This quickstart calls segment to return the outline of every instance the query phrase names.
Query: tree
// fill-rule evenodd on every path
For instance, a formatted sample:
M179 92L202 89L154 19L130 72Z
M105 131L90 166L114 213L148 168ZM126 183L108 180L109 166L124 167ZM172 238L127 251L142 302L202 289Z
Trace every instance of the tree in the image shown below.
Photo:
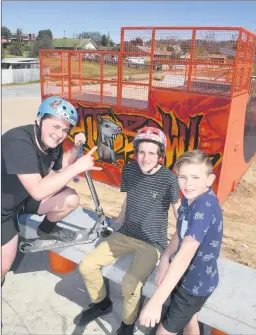
M8 46L8 50L11 55L19 56L23 56L23 46L21 42L19 41L15 41L13 42Z
M36 39L39 40L43 37L45 36L49 36L52 41L53 37L52 33L50 29L45 29L47 30L41 30L39 31Z
M1 47L1 59L4 59L6 55L6 49L2 47L4 46L1 46Z
M19 42L22 42L23 37L23 33L21 28L17 28L16 33L17 38Z
M79 34L78 33L78 38L87 39L92 39L96 44L100 45L102 41L102 34L98 32L83 32Z
M135 40L131 40L131 43L134 45L138 45L142 46L143 44L143 40L139 37L138 36Z
M12 34L10 30L10 28L9 30L6 26L2 26L1 29L1 34L2 38L6 38L8 40L11 38Z
M38 56L39 54L39 50L42 49L52 49L52 40L50 36L48 35L41 35L41 37L35 41L32 47L31 55L34 56Z
M102 44L104 46L108 46L108 41L109 43L108 37L104 34L102 37L101 45Z

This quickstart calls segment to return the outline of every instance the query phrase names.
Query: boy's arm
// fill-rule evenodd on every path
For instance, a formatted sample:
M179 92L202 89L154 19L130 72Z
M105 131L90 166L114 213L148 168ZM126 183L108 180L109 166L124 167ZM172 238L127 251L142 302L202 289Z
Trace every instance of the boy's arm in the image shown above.
M176 255L171 263L170 262L169 268L164 278L161 283L156 290L152 297L142 311L140 317L140 323L147 327L154 327L156 323L160 322L162 306L187 269L198 248L201 243L188 236L184 238L179 251Z
M178 250L179 242L177 232L175 232L167 248L162 255L157 269L155 280L156 285L159 286L161 283L168 270L170 261L170 257Z
M121 209L119 216L116 218L115 223L119 224L123 224L125 219L126 205L126 201L127 201L125 197L125 199Z
M172 237L171 241L169 242L168 246L164 252L161 257L161 261L163 259L168 259L168 262L170 258L178 249L179 244L179 240L177 232L177 230Z
M189 236L185 236L180 248L179 252L175 256L173 260L170 264L169 268L164 279L161 284L157 289L151 299L158 305L163 305L164 303L187 269L197 250L200 244L201 243Z
M178 217L178 208L179 208L181 204L180 199L179 199L177 203L173 204L172 205L174 215L177 221Z

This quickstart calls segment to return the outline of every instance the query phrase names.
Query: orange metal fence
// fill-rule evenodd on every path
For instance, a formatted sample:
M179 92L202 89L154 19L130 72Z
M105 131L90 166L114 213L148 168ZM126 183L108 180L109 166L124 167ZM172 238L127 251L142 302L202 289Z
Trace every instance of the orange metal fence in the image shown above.
M117 109L144 110L148 109L148 94L153 89L192 92L207 95L214 95L232 97L248 92L255 52L256 40L256 35L242 28L212 27L122 27L121 36L120 52L89 50L40 50L41 89L42 99L50 95L60 95L69 100L80 100L92 105L109 105Z

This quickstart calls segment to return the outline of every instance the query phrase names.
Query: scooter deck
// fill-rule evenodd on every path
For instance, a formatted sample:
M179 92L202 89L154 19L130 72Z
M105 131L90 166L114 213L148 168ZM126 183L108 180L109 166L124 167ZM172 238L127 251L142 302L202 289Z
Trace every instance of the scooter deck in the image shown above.
M82 229L78 231L77 232L77 237L74 241L65 242L57 240L49 240L51 239L46 240L39 238L31 240L31 239L26 240L21 242L19 246L20 251L26 254L30 253L34 253L46 250L51 250L57 248L68 247L74 245L82 244L87 243L91 243L99 236L95 236L94 240L90 234L90 230L88 229Z

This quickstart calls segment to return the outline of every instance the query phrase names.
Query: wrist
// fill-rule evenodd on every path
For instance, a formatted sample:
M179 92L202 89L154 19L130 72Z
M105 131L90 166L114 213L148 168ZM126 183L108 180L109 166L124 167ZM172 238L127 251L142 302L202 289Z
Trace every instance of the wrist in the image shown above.
M150 301L153 306L157 306L158 308L162 308L162 307L164 303L165 302L163 302L154 294L150 300Z
M170 256L169 255L164 253L161 257L160 260L160 262L169 262L170 260Z
M79 166L77 163L77 162L76 160L73 164L68 167L69 170L72 176L72 178L80 174L82 171L80 171Z
M72 151L78 153L79 151L80 145L78 146L74 144L72 148Z

